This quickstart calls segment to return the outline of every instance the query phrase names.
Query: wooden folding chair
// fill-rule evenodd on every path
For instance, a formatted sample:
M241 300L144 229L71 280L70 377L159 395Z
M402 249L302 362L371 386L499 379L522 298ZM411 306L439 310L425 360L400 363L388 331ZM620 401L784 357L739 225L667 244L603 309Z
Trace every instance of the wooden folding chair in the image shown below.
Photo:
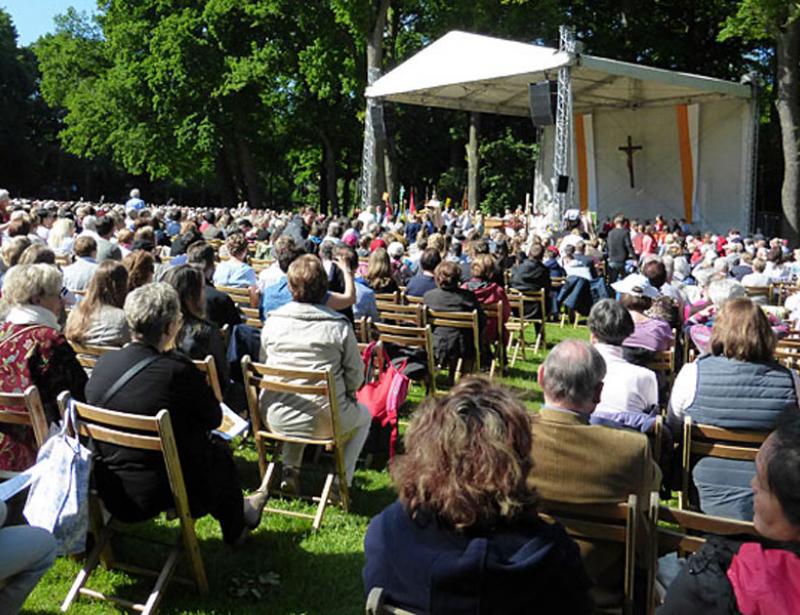
M538 353L540 346L546 349L546 330L545 326L547 314L545 290L531 291L521 291L514 289L510 289L507 294L512 310L512 314L505 326L511 334L507 349L507 353L511 351L513 340L517 338L516 344L514 344L514 353L510 363L513 368L516 361L519 350L522 350L523 361L526 357L525 350L526 349L525 332L530 325L539 325L534 347L534 353ZM539 304L540 318L527 317L525 308L531 304Z
M436 327L449 327L459 329L467 329L472 331L474 350L474 362L473 371L479 372L481 368L480 333L478 314L477 309L470 312L460 312L438 311L427 308L426 313L427 322L435 330ZM460 380L463 363L463 359L459 357L456 367L454 377L455 381Z
M393 323L398 325L405 324L412 326L421 327L425 325L425 310L424 305L420 304L405 305L381 301L376 302L379 315L382 322Z
M423 297L403 294L403 302L408 305L415 304L424 304Z
M30 385L23 393L12 393L0 392L0 424L24 426L32 428L37 449L44 443L48 435L48 425L38 388L34 385ZM11 478L15 476L20 472L0 470L0 480Z
M761 297L764 299L763 303L769 305L772 294L772 286L749 286L745 287L746 295L752 299L754 299Z
M617 504L573 504L551 501L540 501L540 509L543 516L556 520L563 525L568 534L575 539L580 541L606 543L620 543L624 545L625 555L625 562L623 588L623 614L629 615L633 614L634 600L634 574L636 561L637 539L640 524L646 518L641 515L637 496L631 493L626 502Z
M258 329L262 328L264 323L261 320L259 316L259 308L239 306L240 311L244 317L244 324Z
M768 436L768 432L760 432L741 430L735 430L695 423L690 416L685 416L683 424L683 446L681 470L682 479L679 497L679 508L683 510L691 508L699 510L699 504L690 501L690 482L691 470L697 459L704 457L712 457L735 460L754 461L761 445Z
M436 395L436 367L433 352L432 333L431 326L415 327L403 325L395 325L384 323L372 323L378 333L379 339L385 346L389 344L416 349L422 349L426 355L426 394L431 395Z
M249 288L232 287L222 286L217 286L216 289L228 295L239 308L246 307L251 307L251 298Z
M162 453L174 501L176 516L180 521L181 535L176 543L167 545L172 548L162 568L157 571L115 561L112 567L134 574L156 578L156 582L145 603L137 603L84 587L103 555L108 553L112 536L121 533L125 526L112 518L105 524L96 506L91 525L98 529L94 546L61 605L61 611L65 613L79 594L99 600L111 601L125 608L147 614L155 613L182 554L186 555L192 573L194 585L202 596L208 593L208 583L190 509L170 416L167 410L161 410L155 417L111 411L76 401L77 433L96 441L130 448ZM63 416L69 402L69 394L64 391L57 400ZM112 563L105 558L106 567Z
M706 542L706 535L727 536L752 536L755 541L762 540L753 523L744 521L719 517L668 507L660 504L658 493L654 491L651 495L649 516L655 530L652 535L653 541L651 552L652 559L648 577L648 614L652 615L663 600L666 590L656 580L658 565L658 558L669 553L676 552L681 558L695 552ZM678 527L666 527L667 524Z
M384 589L381 587L372 587L367 598L365 611L366 615L418 615L413 612L388 603L386 598Z
M75 352L78 361L85 370L89 372L94 368L99 357L111 351L119 350L122 347L91 345L83 345L76 342L69 342Z
M193 360L194 365L202 372L206 375L207 382L213 391L216 398L219 402L223 402L223 395L220 381L214 358L212 355L208 355L202 360Z
M401 294L399 290L392 293L375 293L375 298L376 302L380 301L398 304L402 303L401 302Z
M267 442L323 446L332 453L335 467L327 473L321 495L310 499L318 503L315 514L311 514L268 507L264 511L290 516L311 519L313 531L319 529L326 507L330 501L331 491L335 476L339 477L340 503L346 513L349 509L349 496L342 449L344 444L339 428L339 413L334 378L331 370L321 371L282 369L252 362L249 356L244 356L241 363L251 421L258 457L259 472L268 490L276 469L276 461L266 462ZM312 395L318 396L326 402L330 413L331 435L323 438L286 436L270 431L261 419L258 394L263 391L307 396Z
M504 337L504 325L503 321L504 303L501 301L491 304L484 304L483 307L487 320L492 319L496 321L497 337L490 367L489 377L493 378L498 365L500 369L500 374L502 375L506 365L506 361Z
M363 316L360 318L354 320L354 331L357 341L361 343L367 343L370 338L370 320L367 316Z

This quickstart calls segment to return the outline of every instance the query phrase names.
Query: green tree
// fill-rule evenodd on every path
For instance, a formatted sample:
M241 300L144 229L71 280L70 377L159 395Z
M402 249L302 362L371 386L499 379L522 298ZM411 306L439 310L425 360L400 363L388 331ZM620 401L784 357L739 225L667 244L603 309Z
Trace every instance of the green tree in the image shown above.
M485 193L481 202L481 207L485 212L502 214L505 209L513 209L524 206L526 192L532 192L534 163L538 155L538 146L515 136L511 128L506 128L500 138L480 145L480 156L482 161L481 176Z

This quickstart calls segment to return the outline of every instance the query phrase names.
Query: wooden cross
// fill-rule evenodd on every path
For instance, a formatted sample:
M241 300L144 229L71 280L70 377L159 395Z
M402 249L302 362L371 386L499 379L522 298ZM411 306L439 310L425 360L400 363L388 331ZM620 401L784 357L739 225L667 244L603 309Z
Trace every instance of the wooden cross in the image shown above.
M624 152L627 154L627 166L629 171L630 183L631 188L635 188L634 162L634 158L633 156L636 151L644 149L641 145L634 146L632 143L632 137L628 134L627 141L627 146L622 146L617 149Z

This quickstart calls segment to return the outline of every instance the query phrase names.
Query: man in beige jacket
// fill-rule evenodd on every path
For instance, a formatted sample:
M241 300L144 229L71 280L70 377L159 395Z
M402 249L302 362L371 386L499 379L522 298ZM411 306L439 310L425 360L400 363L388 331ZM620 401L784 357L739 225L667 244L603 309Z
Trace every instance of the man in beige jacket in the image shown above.
M605 373L605 363L600 354L588 343L577 340L564 340L552 350L538 372L538 380L544 392L545 403L534 423L533 455L534 459L533 481L543 499L578 504L626 502L630 493L637 495L641 509L646 511L650 492L659 490L661 472L652 457L647 437L636 431L589 424L589 418L600 399ZM593 594L598 606L611 606L621 599L624 553L621 547L599 547L579 542L587 571L596 585Z

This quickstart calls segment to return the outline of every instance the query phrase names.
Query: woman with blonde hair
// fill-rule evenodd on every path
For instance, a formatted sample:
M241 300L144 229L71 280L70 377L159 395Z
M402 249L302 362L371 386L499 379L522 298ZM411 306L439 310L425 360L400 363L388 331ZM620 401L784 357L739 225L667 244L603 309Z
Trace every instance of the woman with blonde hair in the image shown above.
M369 287L376 293L392 293L398 290L398 285L392 274L392 263L385 248L377 248L369 257L368 269L364 279Z
M72 246L74 239L75 223L69 218L58 218L53 224L48 234L47 241L48 247L58 256L64 256L72 253Z
M406 454L396 459L390 471L399 499L371 520L365 539L364 588L382 587L389 603L420 613L593 613L588 591L590 582L583 568L578 547L560 526L544 522L537 514L538 496L529 479L534 470L532 459L532 419L521 402L505 389L483 377L468 377L459 382L444 399L429 398L416 412L406 433Z
M99 265L88 285L86 295L76 308L71 311L67 320L65 333L68 340L82 345L121 346L130 341L130 335L123 308L128 288L128 271L119 261L107 260Z

